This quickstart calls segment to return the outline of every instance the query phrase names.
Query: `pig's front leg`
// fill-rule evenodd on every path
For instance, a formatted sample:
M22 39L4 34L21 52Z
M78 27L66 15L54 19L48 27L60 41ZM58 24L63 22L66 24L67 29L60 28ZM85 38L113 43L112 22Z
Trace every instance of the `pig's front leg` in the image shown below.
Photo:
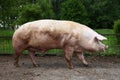
M76 53L78 57L82 62L85 66L88 66L88 64L84 57L83 53L82 52L78 52Z
M66 62L67 60L68 68L71 69L73 68L72 62L71 64L71 60L74 50L72 47L65 47L64 51Z

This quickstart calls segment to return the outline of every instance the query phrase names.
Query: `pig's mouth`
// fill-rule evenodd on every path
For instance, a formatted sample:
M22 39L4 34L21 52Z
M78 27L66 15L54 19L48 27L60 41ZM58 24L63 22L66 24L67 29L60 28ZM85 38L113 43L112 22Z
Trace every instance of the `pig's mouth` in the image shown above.
M105 52L108 48L108 46L106 46L100 50L103 52Z
M105 50L109 49L108 48L108 46L105 46Z

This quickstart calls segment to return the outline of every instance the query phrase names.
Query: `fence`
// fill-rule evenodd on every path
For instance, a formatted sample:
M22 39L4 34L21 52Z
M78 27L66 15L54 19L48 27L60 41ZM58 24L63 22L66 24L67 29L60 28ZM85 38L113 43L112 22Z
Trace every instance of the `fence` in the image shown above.
M110 47L104 52L99 53L102 55L119 55L120 57L120 39L118 42L117 38L120 37L120 34L102 34L108 38L108 40L104 41L103 42L103 43L108 45ZM12 46L12 37L6 36L7 37L1 36L0 37L0 54L13 54L14 52ZM56 54L57 52L58 55L64 52L60 51L62 50L55 49L53 50L51 50L45 53Z
M12 54L13 53L12 42L12 37L8 36L0 36L0 54Z

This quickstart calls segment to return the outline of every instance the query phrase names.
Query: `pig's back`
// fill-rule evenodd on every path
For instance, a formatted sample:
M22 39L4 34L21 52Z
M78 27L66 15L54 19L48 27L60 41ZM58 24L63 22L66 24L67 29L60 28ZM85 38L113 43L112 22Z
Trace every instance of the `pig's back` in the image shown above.
M36 21L30 22L24 24L17 30L16 30L14 34L18 34L24 36L31 35L31 32L33 34L35 32L43 32L48 31L58 33L69 33L73 32L73 29L74 31L77 27L77 23L70 21L64 21L60 20L62 21L58 20L40 20Z

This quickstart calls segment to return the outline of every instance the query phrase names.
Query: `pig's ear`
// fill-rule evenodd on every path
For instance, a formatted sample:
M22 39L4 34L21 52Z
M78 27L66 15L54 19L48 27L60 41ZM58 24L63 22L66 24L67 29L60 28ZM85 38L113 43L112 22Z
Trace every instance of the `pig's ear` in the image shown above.
M98 40L102 41L103 40L107 40L107 38L101 35L98 35L96 36Z

